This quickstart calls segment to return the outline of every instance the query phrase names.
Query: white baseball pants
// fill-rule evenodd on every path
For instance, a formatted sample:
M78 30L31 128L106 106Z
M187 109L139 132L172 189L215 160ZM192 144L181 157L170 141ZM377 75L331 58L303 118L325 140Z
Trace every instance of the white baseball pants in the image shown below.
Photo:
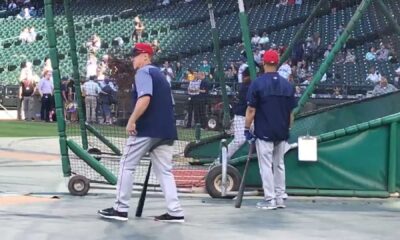
M120 212L128 212L129 206L129 201L131 196L134 178L133 174L141 159L155 144L159 143L160 139L144 137L138 137L132 136L128 138L120 164L120 168L118 178L116 200L114 205L114 209ZM159 145L150 154L153 170L161 186L167 206L167 212L172 216L184 216L184 214L178 198L176 185L172 170L173 146L165 145Z
M235 153L237 151L241 148L246 141L246 139L244 135L245 125L245 117L243 116L235 115L234 118L233 124L234 134L234 138L230 143L228 146L228 151L227 155L228 159L232 159L231 158Z

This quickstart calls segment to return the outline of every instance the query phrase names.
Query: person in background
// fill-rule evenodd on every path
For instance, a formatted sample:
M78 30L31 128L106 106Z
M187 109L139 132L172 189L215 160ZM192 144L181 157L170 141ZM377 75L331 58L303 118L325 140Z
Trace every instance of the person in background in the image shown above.
M394 80L394 84L396 88L400 88L400 67L395 70L396 75Z
M33 109L33 96L35 92L36 88L36 85L34 79L33 79L31 74L24 74L23 78L20 83L19 96L19 97L22 101L22 107L24 114L25 121L27 121L34 120Z
M373 47L371 47L369 52L366 55L365 59L368 61L375 61L377 57L376 54L376 49Z
M208 102L209 84L206 77L206 73L200 71L198 74L198 78L201 82L200 85L199 95L198 97L200 110L199 108L199 115L201 128L205 129L209 126L207 126L206 117L207 112L206 111Z
M200 91L201 85L201 81L197 74L196 73L195 79L191 81L190 82L188 88L188 96L188 120L186 125L187 129L192 127L192 122L193 114L194 112L194 120L195 124L200 122L200 108L201 108L199 98Z
M43 76L45 72L52 71L53 71L52 66L52 65L51 61L49 57L45 57L44 61L44 65L42 71L42 76Z
M104 85L101 89L102 91L99 96L101 105L101 109L103 114L104 124L110 125L112 124L111 113L111 105L115 103L116 99L114 99L115 93L114 87L110 85L110 81L109 79L105 79L104 81Z
M25 28L20 34L19 37L19 41L20 39L22 43L28 43L28 40L30 36L29 35L29 28Z
M177 81L182 81L182 80L184 77L184 70L182 65L178 60L175 64L175 68L176 78Z
M198 72L202 72L205 73L206 77L209 78L210 76L211 70L211 66L206 59L204 59L198 70L200 71Z
M356 60L356 57L355 56L350 49L348 49L346 55L344 64L345 63L352 63L354 64Z
M397 88L391 84L389 84L387 78L383 76L381 76L379 83L376 85L372 92L372 95L376 96L389 93L392 92L397 91Z
M82 88L82 92L84 92L85 96L86 117L87 122L91 123L95 123L96 122L96 118L97 98L100 93L108 94L104 92L103 93L98 83L95 82L96 78L96 76L94 75L90 77L88 81L83 84Z
M247 94L249 87L251 83L249 68L246 68L243 72L243 82L240 88L238 96L238 101L234 107L234 119L233 121L234 137L228 146L228 151L227 156L230 160L234 154L239 150L246 141L246 139L243 133L245 129L245 117L247 106Z
M32 28L29 28L28 33L29 33L27 41L29 43L35 42L36 40L37 34L34 27L30 27Z
M187 74L186 72L187 77L186 75L186 80L190 82L196 79L197 75L197 71L196 73L193 69L188 69Z
M134 30L132 34L132 38L134 42L141 42L143 32L144 32L145 27L143 23L139 17L140 16L136 16L134 19Z
M162 68L161 67L161 71L165 76L170 85L172 84L170 83L174 80L175 76L174 72L170 65L168 61L165 61Z
M92 76L96 76L98 67L97 69L98 64L97 63L97 59L95 55L94 54L90 54L87 62L86 69L86 79L88 79Z
M291 64L290 60L287 61L279 67L278 72L283 78L288 79L289 75L293 74L292 73Z
M378 62L379 61L388 61L389 54L389 50L387 49L383 43L380 43L380 48L376 53Z
M50 120L50 114L52 101L54 90L54 86L52 80L52 71L45 71L43 75L43 77L39 82L38 87L41 98L42 105L41 106L41 119L44 121L49 122Z
M379 71L376 70L375 67L371 67L369 71L369 75L368 73L366 80L367 82L371 82L375 84L379 82L381 78L381 76L379 72Z

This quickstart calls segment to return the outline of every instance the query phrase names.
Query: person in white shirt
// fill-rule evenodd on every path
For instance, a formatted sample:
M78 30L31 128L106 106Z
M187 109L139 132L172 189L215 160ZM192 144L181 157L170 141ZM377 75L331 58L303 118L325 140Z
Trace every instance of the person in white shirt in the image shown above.
M175 76L173 70L169 65L169 62L167 61L165 61L162 68L161 67L161 71L166 77L166 78L170 85L171 85L171 83Z
M251 40L251 44L254 46L257 46L259 44L261 37L256 33L255 33Z
M381 76L379 72L374 68L376 67L371 67L369 71L369 74L367 76L366 81L370 81L375 84L379 82L381 78Z
M288 79L288 77L292 74L292 70L290 64L291 64L290 61L286 61L278 70L279 75L286 79Z
M243 72L248 66L248 64L244 62L242 62L238 70L238 81L239 85L242 84L243 80Z
M20 39L22 42L23 43L27 43L30 36L29 34L29 30L30 29L26 28L20 33L19 37L19 41Z
M259 44L263 46L264 46L270 42L268 41L270 41L268 36L266 32L265 31L262 35L261 39L259 40Z
M397 88L400 88L400 67L395 70L396 76L394 79L394 83Z
M27 41L29 43L31 43L37 40L36 39L37 34L34 27L31 27L28 32L29 33Z
M96 76L97 74L97 59L95 55L94 54L90 54L87 62L86 69L86 78L88 79L92 76Z

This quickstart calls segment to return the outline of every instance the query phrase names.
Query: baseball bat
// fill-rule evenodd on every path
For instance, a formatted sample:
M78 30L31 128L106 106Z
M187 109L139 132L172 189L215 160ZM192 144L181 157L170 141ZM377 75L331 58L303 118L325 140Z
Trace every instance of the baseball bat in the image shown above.
M238 193L235 203L235 208L240 208L242 203L245 187L245 181L248 170L249 165L251 158L252 153L253 155L254 143L251 143L249 147L249 150L245 166L242 177Z
M148 168L147 175L146 175L144 183L141 194L136 211L136 217L141 217L142 215L143 210L146 197L147 189L150 176L151 172L152 162L150 161Z

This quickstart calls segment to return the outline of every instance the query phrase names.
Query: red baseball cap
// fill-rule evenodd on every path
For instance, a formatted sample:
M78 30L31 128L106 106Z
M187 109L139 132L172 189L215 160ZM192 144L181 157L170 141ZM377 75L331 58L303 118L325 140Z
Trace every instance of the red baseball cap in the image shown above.
M263 58L264 63L275 65L277 65L279 62L279 55L277 51L273 50L269 50L264 53Z
M132 57L135 57L139 55L139 54L146 53L150 55L153 55L154 52L152 46L150 44L146 43L136 43L133 49L132 50Z

